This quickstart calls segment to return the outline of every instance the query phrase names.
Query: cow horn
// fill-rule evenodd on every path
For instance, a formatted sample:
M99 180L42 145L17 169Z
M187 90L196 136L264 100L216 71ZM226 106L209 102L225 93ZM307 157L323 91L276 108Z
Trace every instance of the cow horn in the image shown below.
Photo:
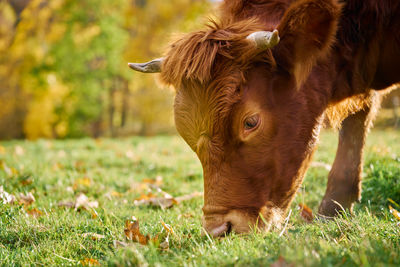
M275 46L279 43L280 39L279 35L278 30L275 29L273 32L267 31L260 31L254 32L247 36L247 39L254 43L256 47L263 50L274 47Z
M159 58L145 63L128 63L128 66L133 70L145 73L157 73L161 72L161 68L163 60L163 58Z

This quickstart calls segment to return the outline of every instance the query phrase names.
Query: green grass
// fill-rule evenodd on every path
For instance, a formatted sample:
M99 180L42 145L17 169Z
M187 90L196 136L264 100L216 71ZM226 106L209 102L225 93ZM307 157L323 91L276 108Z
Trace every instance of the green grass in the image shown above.
M309 224L301 219L297 205L303 201L315 212L324 193L328 170L319 167L310 168L302 187L291 206L292 213L285 233L279 237L280 231L266 233L252 233L248 235L231 235L225 238L214 239L201 235L200 217L203 199L198 198L187 201L166 210L149 207L137 207L133 203L140 193L130 189L135 183L147 178L163 177L162 189L175 196L202 191L202 171L199 161L179 137L163 137L118 139L49 141L41 140L35 142L21 141L0 142L5 149L0 155L0 161L17 170L12 176L0 168L0 183L8 193L15 194L32 192L37 200L29 207L38 209L44 213L38 219L28 215L21 204L0 204L0 265L79 265L81 260L88 258L95 259L102 265L135 265L197 266L221 264L231 266L268 265L283 257L287 263L303 266L351 266L355 265L374 266L400 266L400 224L388 210L389 198L400 204L400 131L371 131L365 155L363 194L361 203L357 204L353 215L346 214L336 220L325 222L319 221ZM139 219L142 233L154 236L162 231L161 219L173 227L176 235L170 236L170 250L161 250L155 245L146 246L126 241L124 233L124 224L132 215ZM333 160L337 142L335 133L326 130L322 135L320 146L314 160L331 164ZM72 201L81 193L85 193L91 200L98 200L97 217L93 218L91 212L58 207L59 201ZM90 186L79 185L73 189L76 179L88 177L91 181ZM93 240L81 235L88 232L102 234L105 239ZM114 240L128 242L128 247L114 247ZM23 148L24 153L15 153L18 146ZM122 196L110 196L111 192L119 192Z

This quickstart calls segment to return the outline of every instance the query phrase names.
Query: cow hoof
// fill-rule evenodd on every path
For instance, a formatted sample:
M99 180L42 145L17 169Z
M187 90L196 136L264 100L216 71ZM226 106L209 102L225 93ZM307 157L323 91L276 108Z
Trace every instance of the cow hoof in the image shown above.
M320 216L320 218L327 219L331 219L344 212L348 212L352 213L353 205L353 203L349 203L343 204L338 202L331 199L327 200L328 199L323 199L321 203L319 208L318 213Z

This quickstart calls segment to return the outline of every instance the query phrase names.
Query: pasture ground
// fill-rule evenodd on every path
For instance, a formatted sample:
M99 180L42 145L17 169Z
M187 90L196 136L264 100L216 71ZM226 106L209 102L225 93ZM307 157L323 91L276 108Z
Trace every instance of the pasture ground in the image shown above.
M232 234L224 238L214 239L202 235L200 225L202 198L195 198L176 205L168 209L134 205L134 200L139 198L153 180L159 175L158 186L175 197L203 190L202 171L200 164L194 154L179 137L168 137L162 136L147 138L135 137L123 139L91 139L56 141L39 140L34 142L24 141L0 142L0 185L7 192L16 196L15 204L5 204L0 200L0 265L91 265L154 266L214 266L218 264L226 266L270 265L283 266L287 263L297 266L400 266L400 222L389 211L388 204L399 210L388 198L400 204L400 132L373 130L369 137L366 150L362 202L356 205L354 215L344 214L336 220L325 222L317 220L312 223L305 222L300 215L298 203L304 203L315 212L324 193L328 171L322 167L311 167L291 207L292 211L287 228L280 237L280 229L269 233L253 233L244 236ZM318 151L314 158L315 162L331 164L335 155L337 134L330 131L323 131ZM126 240L124 232L125 224L133 215L140 221L140 231L153 237L161 233L159 241L145 245ZM89 201L98 201L98 208L78 209L59 206L60 202L74 202L81 193L85 194ZM172 227L174 233L169 235L168 249L161 249L159 243L164 241L166 234L160 220ZM34 196L36 202L23 204L24 200L18 195L30 193Z

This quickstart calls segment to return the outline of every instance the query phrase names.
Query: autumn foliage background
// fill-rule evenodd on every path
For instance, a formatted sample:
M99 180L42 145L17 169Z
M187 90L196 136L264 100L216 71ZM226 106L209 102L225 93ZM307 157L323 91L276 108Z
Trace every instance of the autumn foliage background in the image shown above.
M160 56L174 33L185 32L192 30L204 21L204 13L210 12L211 2L207 0L84 0L80 1L68 0L0 0L0 139L21 138L35 139L40 138L57 138L91 136L118 136L130 134L138 134L147 135L174 131L173 125L172 108L173 91L156 83L154 75L144 75L130 71L127 67L127 62L144 61Z
M84 0L80 1L68 0L0 0L0 139L25 138L29 139L48 138L115 136L136 134L145 135L174 132L172 111L173 91L157 83L155 76L132 72L127 67L127 62L139 62L158 57L162 54L168 43L177 33L186 32L199 28L208 16L212 16L216 0ZM386 117L390 125L399 124L395 110L386 112ZM385 107L391 108L396 101L391 98L385 102Z

